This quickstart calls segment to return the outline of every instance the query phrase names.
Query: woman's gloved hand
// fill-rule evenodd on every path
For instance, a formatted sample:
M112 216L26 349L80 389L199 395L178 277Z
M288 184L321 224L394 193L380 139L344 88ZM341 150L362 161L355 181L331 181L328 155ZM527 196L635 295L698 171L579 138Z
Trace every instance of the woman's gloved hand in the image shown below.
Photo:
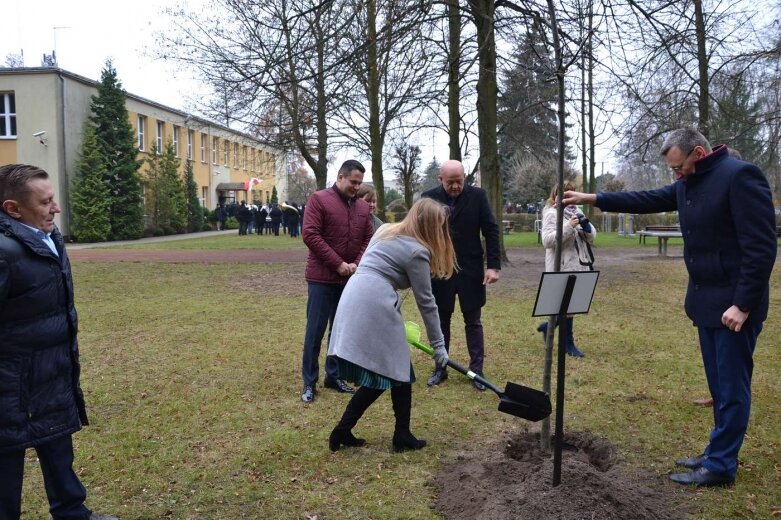
M448 353L443 343L434 348L433 357L438 368L445 368L449 359Z

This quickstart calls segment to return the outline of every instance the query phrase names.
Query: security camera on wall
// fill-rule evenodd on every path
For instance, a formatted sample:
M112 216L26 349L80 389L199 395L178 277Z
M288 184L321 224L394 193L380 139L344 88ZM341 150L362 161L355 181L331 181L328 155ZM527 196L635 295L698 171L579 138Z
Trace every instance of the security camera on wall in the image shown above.
M34 132L32 135L37 138L38 138L40 143L45 146L47 146L47 139L44 137L46 133L46 131L37 131L39 132Z

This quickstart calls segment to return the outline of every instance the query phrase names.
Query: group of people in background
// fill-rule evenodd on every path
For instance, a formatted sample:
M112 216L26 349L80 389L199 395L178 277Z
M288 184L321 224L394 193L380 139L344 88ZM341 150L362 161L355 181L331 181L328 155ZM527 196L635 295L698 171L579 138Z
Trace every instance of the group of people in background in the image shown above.
M279 236L281 232L293 238L300 236L300 228L304 211L304 206L285 202L278 204L274 203L258 205L243 202L237 203L219 203L215 209L215 217L218 230L225 230L227 221L230 217L234 217L239 224L238 235L265 234Z

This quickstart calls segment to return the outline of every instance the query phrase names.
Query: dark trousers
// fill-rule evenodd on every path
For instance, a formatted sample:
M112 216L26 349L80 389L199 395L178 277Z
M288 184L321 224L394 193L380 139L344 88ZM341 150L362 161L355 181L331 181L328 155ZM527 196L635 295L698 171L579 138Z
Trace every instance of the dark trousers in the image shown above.
M344 288L342 284L329 284L308 282L307 321L303 350L302 373L304 385L314 385L319 379L319 358L323 337L328 326L330 339L330 328L333 323L338 303ZM325 370L327 379L334 379L338 377L336 360L334 356L326 356Z
M86 490L73 470L73 448L71 435L67 435L35 447L39 461L52 517L56 520L87 520L92 512L85 506ZM19 520L21 513L21 505L25 450L0 453L0 520Z
M758 336L762 329L761 325L757 327L747 327L738 332L733 332L726 328L698 328L702 356L709 389L713 399L714 427L710 435L710 441L705 453L708 457L703 466L710 471L735 477L737 470L737 459L748 425L751 403L751 382L753 370L753 354Z
M239 223L239 230L238 234L241 235L247 235L248 222L242 221L240 222Z
M444 338L446 348L449 353L451 334L451 320L455 307L456 296L458 298L459 304L463 317L467 348L470 358L469 367L471 371L482 374L484 361L484 338L481 320L481 308L485 300L482 282L482 275L475 277L462 272L452 279L446 280L432 280L432 288L438 309L440 325Z

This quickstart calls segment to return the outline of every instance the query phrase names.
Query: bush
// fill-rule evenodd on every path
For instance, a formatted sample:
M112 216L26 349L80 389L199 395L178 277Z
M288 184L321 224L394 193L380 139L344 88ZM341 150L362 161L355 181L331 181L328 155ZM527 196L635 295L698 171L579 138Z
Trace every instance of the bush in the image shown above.
M225 230L226 229L237 229L239 228L239 224L236 218L232 216L226 220Z
M210 223L206 222L204 222L202 226L200 231L212 231L214 228Z

